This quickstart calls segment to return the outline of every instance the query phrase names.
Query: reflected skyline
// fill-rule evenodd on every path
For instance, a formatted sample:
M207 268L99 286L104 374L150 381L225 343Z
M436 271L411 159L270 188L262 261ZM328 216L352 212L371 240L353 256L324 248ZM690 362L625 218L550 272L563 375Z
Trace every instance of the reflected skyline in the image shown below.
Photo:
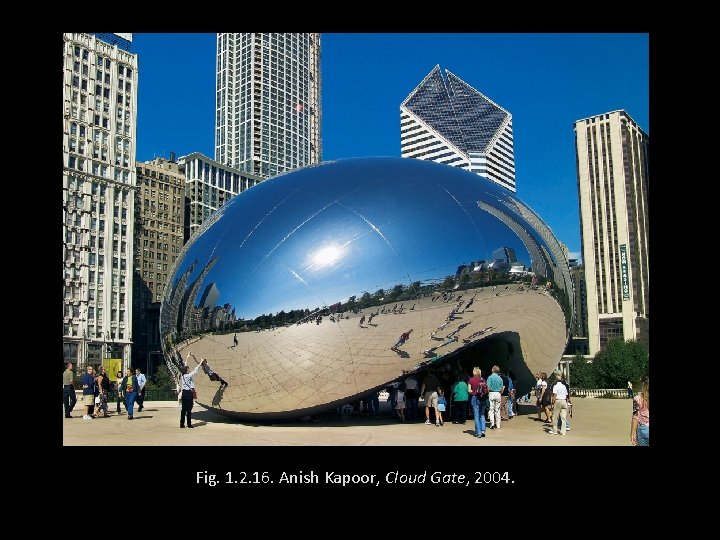
M524 290L509 273L508 260L524 261L549 289L546 299L526 298L560 316L550 334L558 334L558 357L552 359L552 368L564 348L573 314L565 298L570 273L557 241L540 219L509 192L478 175L429 162L394 158L358 158L317 165L275 177L235 197L184 248L165 294L161 315L161 331L166 353L177 366L187 352L205 348L230 385L223 395L234 392L240 380L251 387L264 379L274 398L260 394L248 405L246 396L213 400L217 407L243 413L272 414L321 407L397 378L404 371L415 370L486 337L482 329L518 330L494 320L491 305L512 306L508 296ZM274 366L296 374L317 368L327 384L313 387L314 398L278 388ZM413 338L395 355L389 348L399 335L414 328ZM238 332L238 346L222 345L228 332ZM499 293L482 286L506 286ZM448 330L429 338L444 323ZM527 362L519 350L516 362ZM307 348L296 348L307 339Z

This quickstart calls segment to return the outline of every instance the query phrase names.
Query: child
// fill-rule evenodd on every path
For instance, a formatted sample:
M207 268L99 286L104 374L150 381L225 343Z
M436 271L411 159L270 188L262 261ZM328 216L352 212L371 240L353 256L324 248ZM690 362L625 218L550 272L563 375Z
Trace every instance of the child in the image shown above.
M443 419L441 414L446 411L446 399L444 395L444 391L441 386L437 388L438 400L438 405L436 413L436 425L440 425L440 426L444 425Z
M398 389L396 399L397 399L395 408L398 415L403 423L405 422L404 410L405 408L405 386L403 383Z

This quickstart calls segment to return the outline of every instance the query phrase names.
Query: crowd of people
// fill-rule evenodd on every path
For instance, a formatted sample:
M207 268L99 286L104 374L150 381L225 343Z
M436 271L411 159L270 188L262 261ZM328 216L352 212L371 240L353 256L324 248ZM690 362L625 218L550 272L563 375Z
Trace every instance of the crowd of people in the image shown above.
M517 403L528 398L517 399L513 374L509 369L503 371L495 364L486 380L478 366L473 367L471 376L459 364L454 369L448 364L429 369L419 382L415 374L410 373L387 388L390 414L402 423L419 421L419 398L423 397L425 424L442 427L448 419L454 424L465 425L470 414L473 419L474 428L471 434L477 438L484 438L488 430L500 429L503 421L511 421L517 414ZM119 370L112 381L104 365L97 368L89 365L80 380L85 420L108 416L108 399L114 390L116 397L116 414L120 415L124 403L128 419L133 420L135 403L138 411L142 413L147 379L140 369L127 369L124 375ZM537 414L536 420L550 425L547 434L564 436L570 428L572 409L570 389L564 373L556 371L552 387L545 372L536 373L535 397ZM192 409L196 394L194 377L200 369L213 381L220 382L220 391L229 384L210 368L205 357L199 361L192 355L197 365L192 371L186 363L181 367L178 385L178 398L181 403L180 428L192 428ZM633 394L633 404L630 433L631 445L638 446L649 446L649 381L646 377L641 383L639 392ZM380 415L379 391L373 391L358 400L338 408L339 414L359 414L376 417ZM71 413L76 404L73 364L67 363L63 376L63 399L66 418L72 418ZM396 347L409 338L411 330L403 334Z
M116 414L121 415L121 404L125 405L128 419L132 420L134 416L134 407L137 402L138 412L142 412L144 404L146 378L139 368L134 369L128 368L125 375L117 371L114 382L104 366L96 367L88 364L85 372L80 379L80 384L82 391L82 401L84 409L82 419L87 420L109 416L108 400L114 390L116 397ZM73 418L71 413L77 402L75 394L73 364L68 362L63 373L63 399L66 418Z

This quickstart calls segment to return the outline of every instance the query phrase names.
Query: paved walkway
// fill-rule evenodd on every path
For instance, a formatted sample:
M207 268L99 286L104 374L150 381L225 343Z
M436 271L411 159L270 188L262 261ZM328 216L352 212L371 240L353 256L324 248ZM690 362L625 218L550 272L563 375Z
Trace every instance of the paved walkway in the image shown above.
M176 402L146 402L142 413L135 413L135 419L129 422L124 414L89 420L82 420L82 407L78 401L71 419L63 419L63 445L68 446L310 446L358 446L362 445L385 446L407 445L412 446L626 446L630 445L629 429L632 406L629 399L607 399L575 398L571 429L565 437L546 434L549 426L538 421L534 406L520 404L520 416L502 423L500 430L489 430L483 439L472 438L473 423L471 419L464 425L456 425L447 421L443 427L430 426L420 423L401 424L391 419L388 412L375 419L352 417L321 416L317 421L269 424L241 423L216 414L197 405L193 409L193 419L196 429L179 429L180 409ZM390 411L387 402L381 402L381 411ZM114 402L110 410L115 411Z

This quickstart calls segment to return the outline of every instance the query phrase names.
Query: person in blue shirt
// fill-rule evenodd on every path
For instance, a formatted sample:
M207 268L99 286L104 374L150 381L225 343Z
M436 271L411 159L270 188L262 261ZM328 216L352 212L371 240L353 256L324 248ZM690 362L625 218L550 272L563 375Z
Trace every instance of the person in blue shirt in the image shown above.
M499 429L501 421L501 394L505 388L502 379L499 374L500 369L496 364L492 368L492 373L487 380L487 384L489 391L489 411L490 429Z
M139 368L135 368L135 373L138 383L138 392L136 402L138 405L138 412L142 412L144 403L145 393L146 377Z
M81 382L83 393L83 404L85 412L83 416L84 421L93 419L92 412L94 408L94 396L96 384L94 370L93 366L87 366L86 371L82 378Z

